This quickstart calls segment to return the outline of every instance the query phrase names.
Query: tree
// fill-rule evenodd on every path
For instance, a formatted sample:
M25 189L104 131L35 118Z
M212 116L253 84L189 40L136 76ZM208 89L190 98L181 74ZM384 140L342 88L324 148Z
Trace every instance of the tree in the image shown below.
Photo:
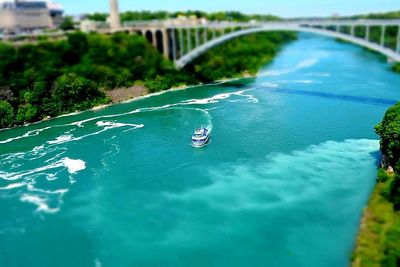
M68 73L59 77L56 81L53 90L52 95L52 99L54 104L54 108L58 110L59 113L74 111L83 107L88 107L92 106L91 101L104 96L97 89L96 84L92 81L85 78L77 75L74 73Z
M16 119L18 123L22 123L31 122L37 119L37 108L31 104L27 103L28 104L21 105L19 106L17 114Z
M75 27L73 19L71 16L66 16L63 21L59 27L60 29L64 31L73 30L75 29Z
M380 136L381 140L380 143L382 152L386 157L390 166L395 167L400 157L400 102L390 108L386 113L381 123L380 123L375 127L376 133Z
M0 102L0 126L1 128L8 127L12 126L14 122L14 110L10 103L8 101L2 100Z

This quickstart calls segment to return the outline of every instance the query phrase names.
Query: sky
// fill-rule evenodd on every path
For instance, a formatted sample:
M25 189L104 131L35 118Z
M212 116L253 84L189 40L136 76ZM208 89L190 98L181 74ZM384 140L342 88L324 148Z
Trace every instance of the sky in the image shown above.
M265 14L272 14L284 17L330 16L334 14L345 15L361 14L375 12L380 12L400 10L400 0L119 0L120 8L121 11L135 10L135 11L146 10L154 11L159 10L175 11L184 10L192 10L215 11L231 10L240 11L244 13ZM108 12L109 8L109 0L55 0L62 4L67 14L74 15L97 12Z

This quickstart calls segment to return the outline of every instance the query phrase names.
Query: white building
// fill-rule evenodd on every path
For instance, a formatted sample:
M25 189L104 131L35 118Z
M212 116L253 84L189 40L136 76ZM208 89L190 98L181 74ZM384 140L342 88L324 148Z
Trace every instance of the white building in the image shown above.
M29 31L37 29L53 28L62 22L62 16L63 12L61 6L52 4L45 1L38 1L4 0L0 1L0 31L12 32Z

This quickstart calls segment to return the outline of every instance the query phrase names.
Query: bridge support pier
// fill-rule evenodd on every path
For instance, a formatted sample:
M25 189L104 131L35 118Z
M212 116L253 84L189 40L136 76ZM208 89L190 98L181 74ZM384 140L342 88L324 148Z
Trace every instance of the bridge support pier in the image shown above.
M380 43L382 47L383 46L384 48L385 44L385 39L386 31L386 27L383 25L381 28L381 39Z
M191 36L191 32L190 28L187 28L187 51L191 51L192 49L192 43Z
M180 50L179 56L182 57L184 53L184 47L183 32L182 28L179 28L179 52Z
M171 29L171 33L172 49L172 58L174 62L176 61L177 57L177 50L176 43L175 28L173 28Z
M203 40L205 44L208 40L208 28L206 27L204 27Z
M356 35L355 34L355 26L353 25L349 26L351 27L350 30L351 37L352 36Z
M365 40L369 41L370 28L368 24L365 29Z
M152 45L156 48L157 48L157 40L156 31L152 29L153 30L150 30L152 34L152 39L153 37L152 41Z
M197 48L200 44L199 29L197 26L195 29L195 42Z
M163 35L163 54L165 58L169 59L170 55L170 51L169 38L168 29L165 29L162 31Z

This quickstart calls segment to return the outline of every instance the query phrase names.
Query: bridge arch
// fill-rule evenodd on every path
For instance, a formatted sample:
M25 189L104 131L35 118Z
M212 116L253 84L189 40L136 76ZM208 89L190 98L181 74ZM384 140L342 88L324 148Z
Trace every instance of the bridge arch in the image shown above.
M156 47L159 52L163 54L164 53L163 38L163 32L160 30L156 30L155 34L156 42Z
M153 32L150 30L146 30L145 32L145 36L149 43L153 43L153 37L154 39Z
M386 56L394 60L395 61L400 62L400 55L394 51L390 49L360 38L342 33L319 28L315 28L303 26L295 25L268 25L255 28L250 28L232 32L209 41L190 51L175 62L178 69L182 68L189 63L210 49L221 44L230 40L241 36L250 34L254 33L274 31L289 31L304 32L316 34L333 38L341 39L366 48L370 49Z

